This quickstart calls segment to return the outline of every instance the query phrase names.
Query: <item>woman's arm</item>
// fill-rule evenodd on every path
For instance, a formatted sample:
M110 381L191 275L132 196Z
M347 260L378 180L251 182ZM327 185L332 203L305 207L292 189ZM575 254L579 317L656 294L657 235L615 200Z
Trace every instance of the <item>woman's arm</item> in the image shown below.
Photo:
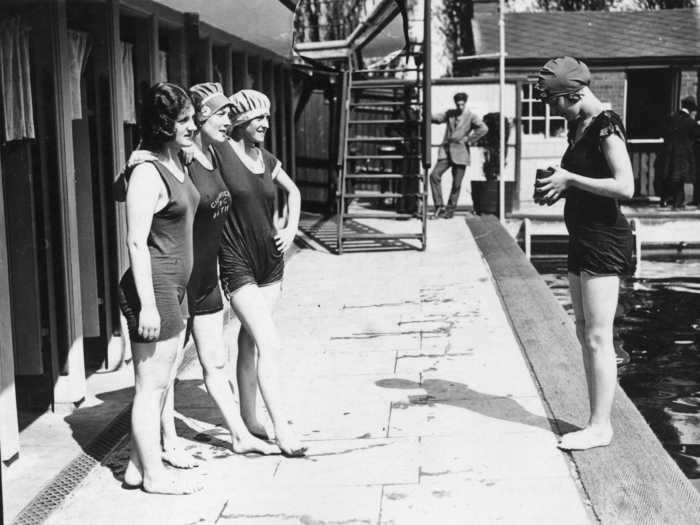
M156 169L150 164L142 164L135 167L130 179L126 198L127 244L136 289L141 305L138 332L144 339L155 339L159 336L160 324L160 319L156 306L153 286L150 255L147 245L147 240L152 223L153 215L167 203L167 190Z
M631 199L634 194L634 176L629 156L624 141L617 135L612 134L602 140L601 145L603 153L614 177L598 179L575 174L559 167L553 167L554 173L549 177L542 179L541 189L545 194L545 200L554 202L567 187L575 187L597 195L619 199Z
M294 182L284 170L280 168L274 182L287 192L288 214L288 219L286 227L278 231L275 238L278 250L282 253L286 252L291 246L297 233L300 216L301 200L300 191Z

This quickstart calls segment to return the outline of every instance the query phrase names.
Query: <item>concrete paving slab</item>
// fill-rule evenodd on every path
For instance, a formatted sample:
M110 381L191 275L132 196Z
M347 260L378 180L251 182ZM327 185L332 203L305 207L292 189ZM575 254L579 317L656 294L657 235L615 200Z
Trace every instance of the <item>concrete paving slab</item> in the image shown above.
M281 463L274 477L275 484L321 486L362 486L401 483L419 483L419 447L418 438L409 438L395 439L363 439L320 441L310 444L309 455L306 459L285 460Z
M492 525L496 524L511 525L588 525L594 522L581 502L576 489L568 477L559 478L533 479L472 480L461 476L454 475L436 477L419 485L385 486L383 495L380 525L424 524L459 525Z
M467 435L476 433L481 439L490 439L491 436L503 433L535 433L541 435L551 435L549 423L539 398L510 398L485 395L470 389L466 385L443 383L438 380L429 380L436 383L426 385L426 396L413 397L409 404L393 404L389 428L389 437L444 435Z
M495 435L489 439L483 439L476 434L455 436L425 436L420 439L421 479L449 474L459 474L464 479L478 480L489 479L509 479L565 477L571 474L568 459L556 446L556 438L552 435L547 436L540 433L506 433Z
M412 377L419 375L421 381L430 380L452 381L461 383L477 393L477 398L486 395L519 397L526 396L538 396L537 391L519 349L511 347L498 349L502 351L471 353L467 355L450 355L439 357L401 357L397 360L396 375L400 377ZM499 370L498 374L489 373L495 368Z
M228 501L216 523L220 525L258 525L297 524L301 525L342 523L343 524L372 524L377 523L381 498L381 487L332 487L310 486L291 486L282 491L269 489L262 491L237 491Z

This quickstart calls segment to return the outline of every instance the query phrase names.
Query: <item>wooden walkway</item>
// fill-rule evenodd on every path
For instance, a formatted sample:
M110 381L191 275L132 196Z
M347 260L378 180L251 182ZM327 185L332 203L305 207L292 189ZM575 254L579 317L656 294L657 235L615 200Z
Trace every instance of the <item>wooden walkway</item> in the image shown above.
M494 217L468 217L467 222L481 251L489 266L504 307L552 419L562 433L584 423L588 413L587 393L579 346L571 320L509 234ZM700 496L663 448L641 415L623 391L618 386L613 411L615 437L610 447L571 453L579 475L597 517L602 524L696 525L700 523Z

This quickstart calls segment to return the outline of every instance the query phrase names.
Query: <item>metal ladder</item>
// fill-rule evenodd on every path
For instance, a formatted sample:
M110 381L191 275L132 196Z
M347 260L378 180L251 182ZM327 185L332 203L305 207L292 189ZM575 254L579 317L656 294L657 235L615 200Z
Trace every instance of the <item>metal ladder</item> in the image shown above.
M412 56L417 66L410 68L376 69L349 69L343 73L343 109L341 113L337 195L338 203L337 252L342 255L346 241L383 241L415 239L420 241L420 249L424 250L426 246L428 179L428 164L425 157L429 150L429 128L423 120L429 113L429 101L426 105L424 69L422 65L423 49L418 52L402 52L401 59ZM347 224L353 219L383 219L406 220L418 217L420 224L420 232L399 232L351 231ZM370 211L351 210L351 204L357 200L369 201ZM411 73L415 78L408 79L397 77L398 73Z

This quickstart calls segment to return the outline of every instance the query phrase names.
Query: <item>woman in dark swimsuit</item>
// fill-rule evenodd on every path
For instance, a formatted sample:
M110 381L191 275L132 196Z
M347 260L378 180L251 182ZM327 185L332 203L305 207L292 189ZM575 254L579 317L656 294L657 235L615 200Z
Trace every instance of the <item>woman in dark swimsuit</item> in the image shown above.
M568 450L581 450L608 445L612 438L611 412L617 379L617 369L613 340L613 323L618 300L620 277L634 273L632 230L620 210L618 199L630 199L634 192L633 172L626 146L625 132L620 117L612 111L604 110L602 104L589 88L590 74L585 64L571 57L552 59L540 70L537 87L542 100L569 121L569 145L558 168L538 188L546 201L553 202L566 190L565 221L569 233L568 276L576 321L576 332L582 348L590 405L590 418L584 429L564 435L558 447Z
M252 434L265 438L267 434L256 413L256 392L259 385L274 427L275 439L283 454L290 456L302 456L306 450L291 427L279 386L278 366L281 343L272 315L272 309L280 294L284 265L284 253L290 248L297 230L300 212L300 192L273 155L260 147L269 127L270 101L264 94L253 90L242 90L232 96L232 140L215 144L214 148L224 180L231 194L232 203L223 232L219 259L222 288L241 324L238 340L237 376L240 395L241 417ZM277 187L283 188L288 196L288 221L286 227L277 229L274 218Z
M173 377L179 351L183 341L188 310L186 291L193 263L192 226L199 195L177 156L182 148L191 146L195 130L192 104L186 92L177 85L160 83L153 86L145 97L141 122L144 147L152 152L157 160L140 164L130 172L126 196L127 242L131 265L120 281L119 292L120 305L128 324L135 371L135 392L131 416L132 432L132 448L125 478L127 484L139 485L147 492L173 494L188 494L201 488L190 481L178 478L165 469L161 459L160 418L166 393Z
M205 386L222 414L231 435L233 452L242 454L252 452L267 454L280 453L278 448L251 435L240 416L226 371L228 357L223 337L223 303L218 274L218 256L222 231L231 207L231 196L221 176L220 170L212 151L212 145L224 143L228 139L227 132L230 127L230 100L224 95L220 83L205 83L192 86L189 91L195 110L195 121L199 129L200 146L192 149L194 157L187 167L190 176L201 197L196 211L193 228L194 261L192 273L187 288L191 331L203 370ZM170 388L163 413L162 424L164 457L172 464L181 467L193 466L192 458L179 446L174 423L174 389Z

